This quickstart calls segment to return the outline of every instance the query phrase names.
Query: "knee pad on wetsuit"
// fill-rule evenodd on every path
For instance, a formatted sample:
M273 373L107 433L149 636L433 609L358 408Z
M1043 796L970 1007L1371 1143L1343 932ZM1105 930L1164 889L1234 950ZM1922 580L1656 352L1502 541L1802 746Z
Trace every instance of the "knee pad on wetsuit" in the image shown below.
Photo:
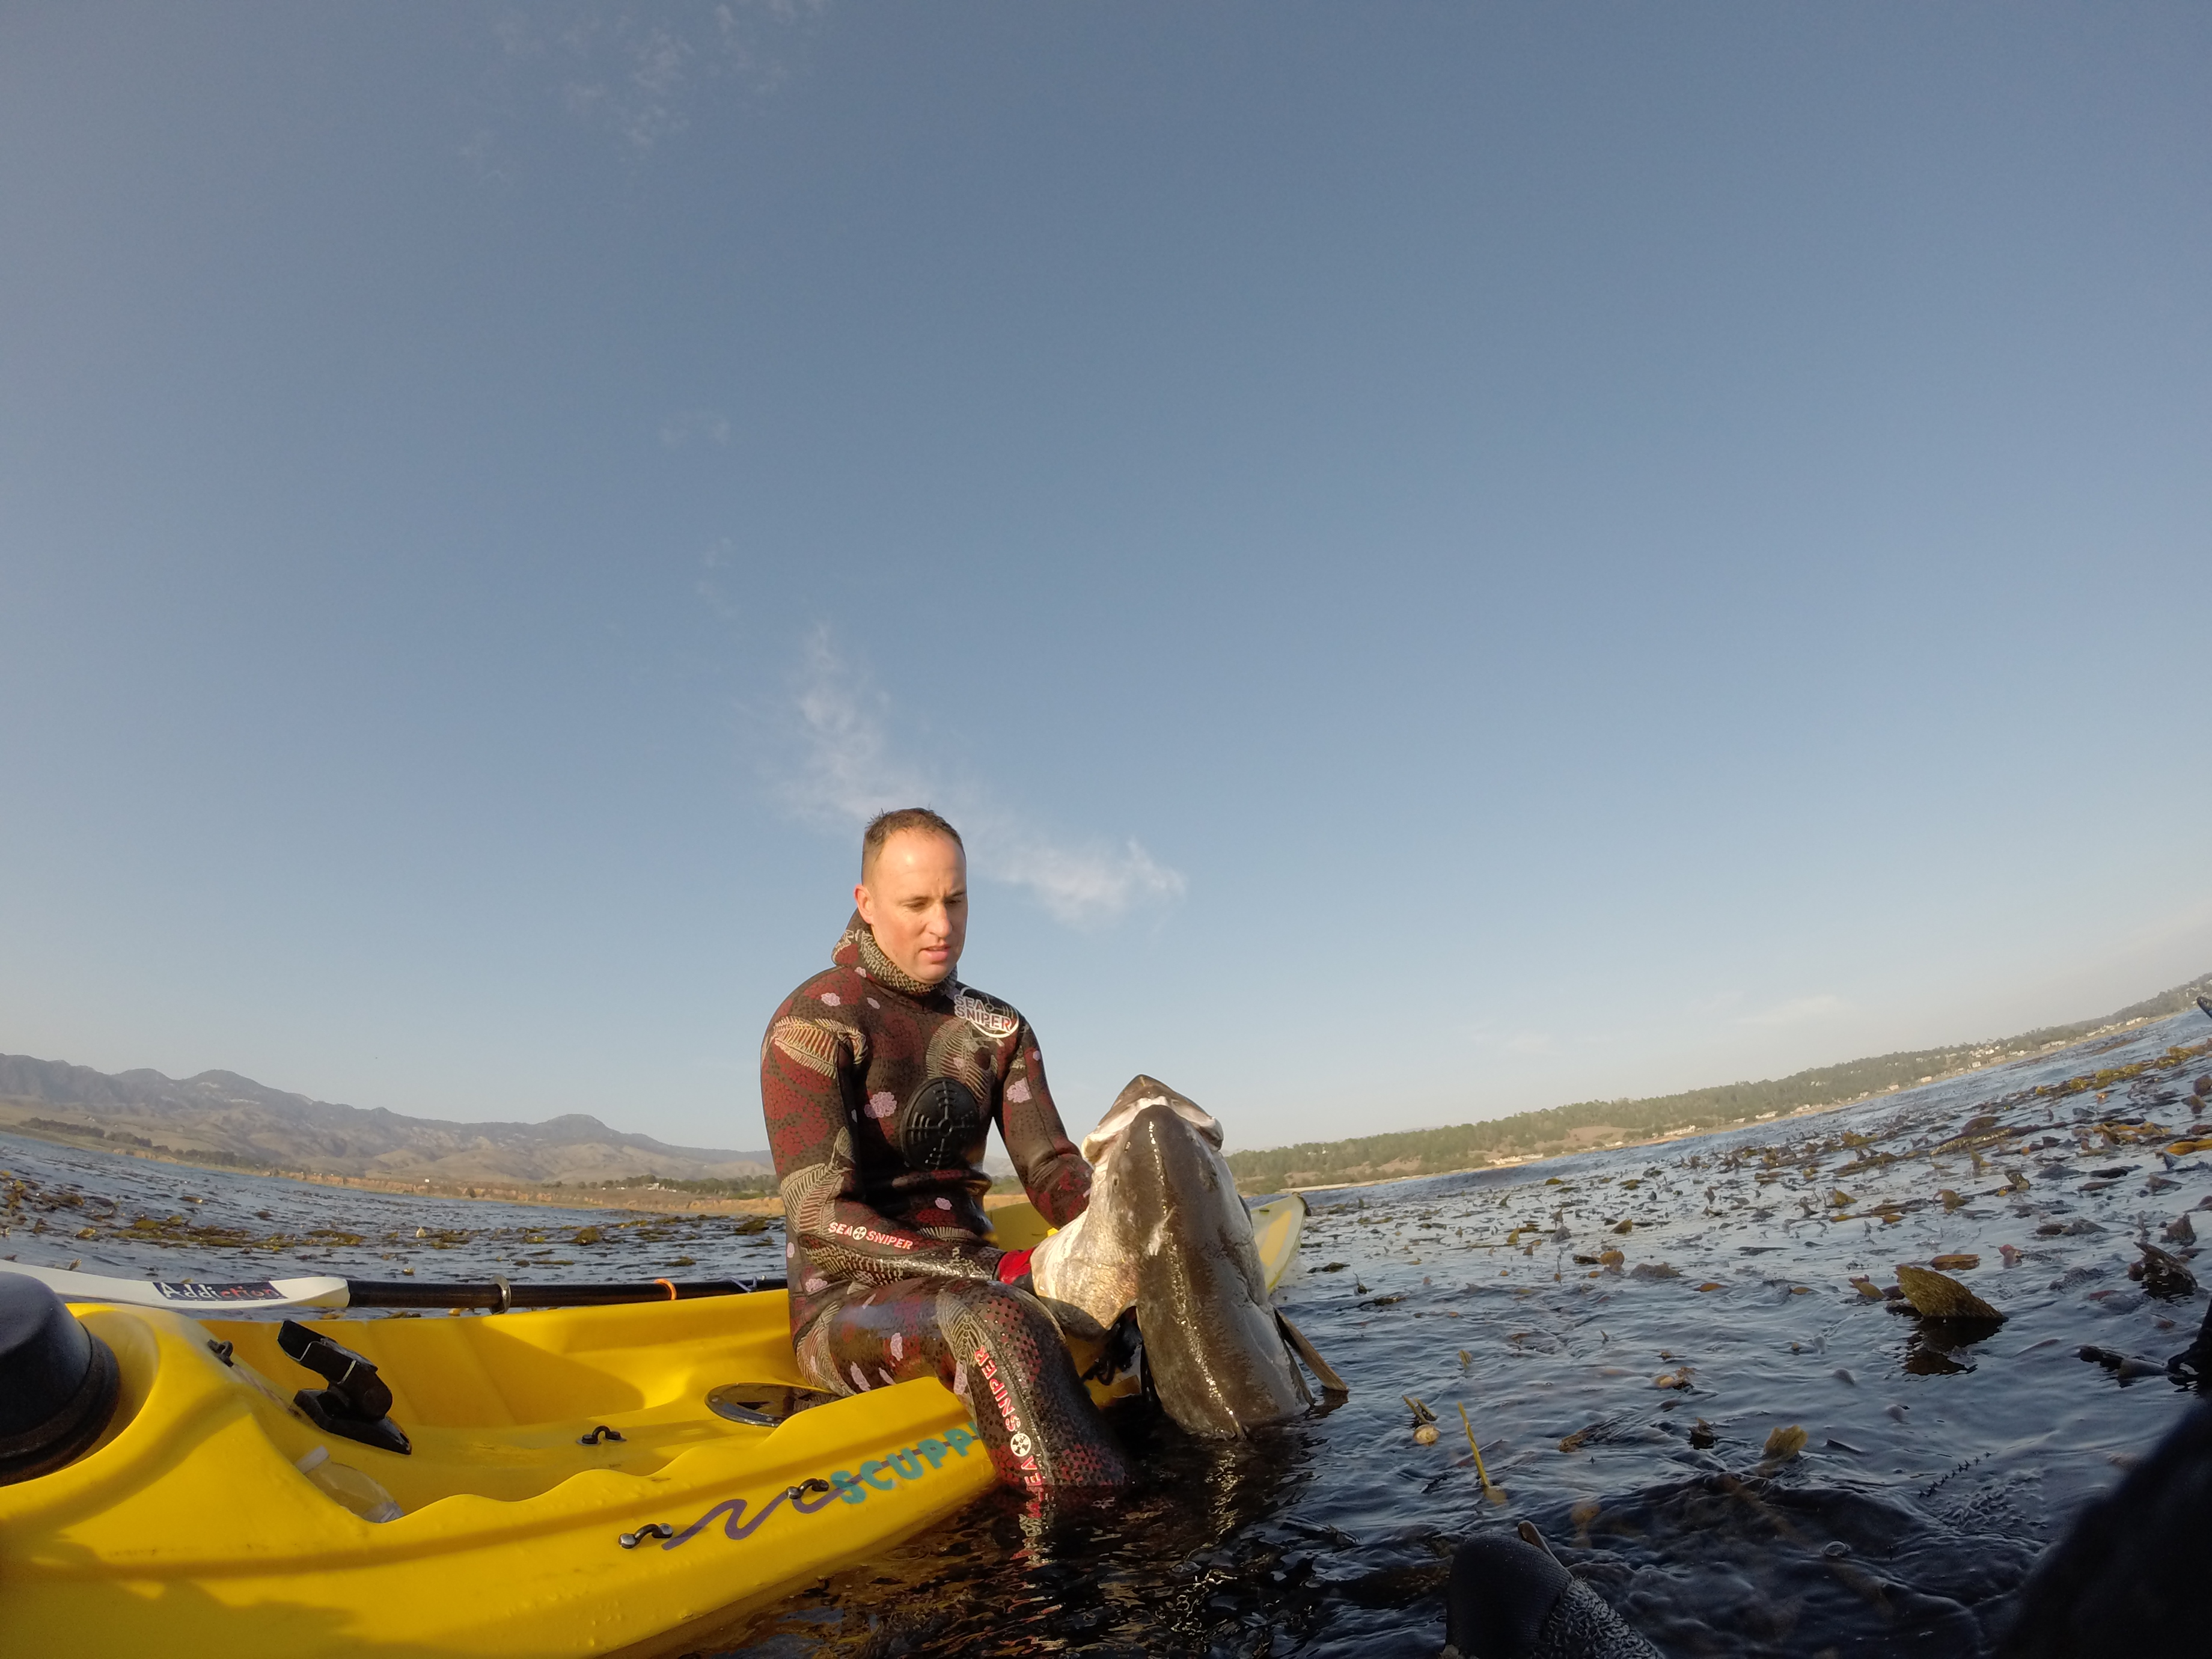
M962 1391L1004 1480L1030 1489L1116 1486L1127 1482L1127 1469L1069 1361L1051 1317L1034 1297L1007 1287L966 1281L939 1292L939 1327L953 1349Z

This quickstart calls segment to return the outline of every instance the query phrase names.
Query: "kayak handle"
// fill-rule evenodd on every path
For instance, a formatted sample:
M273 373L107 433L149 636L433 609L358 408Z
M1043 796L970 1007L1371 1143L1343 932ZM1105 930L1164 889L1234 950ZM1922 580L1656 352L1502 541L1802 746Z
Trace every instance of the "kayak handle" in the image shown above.
M620 1547L626 1550L634 1550L641 1542L652 1539L672 1539L675 1535L675 1528L662 1523L647 1523L635 1532L619 1534L617 1540Z

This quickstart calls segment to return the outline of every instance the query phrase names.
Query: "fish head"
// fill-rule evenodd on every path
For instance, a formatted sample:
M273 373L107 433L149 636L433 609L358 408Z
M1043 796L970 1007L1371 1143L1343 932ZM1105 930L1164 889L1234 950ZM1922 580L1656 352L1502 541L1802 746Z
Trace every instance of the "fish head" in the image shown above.
M1110 1160L1140 1110L1163 1105L1191 1125L1218 1150L1224 1143L1221 1123L1194 1102L1157 1080L1141 1073L1123 1088L1100 1121L1085 1138L1081 1148L1085 1158L1097 1169L1103 1166Z

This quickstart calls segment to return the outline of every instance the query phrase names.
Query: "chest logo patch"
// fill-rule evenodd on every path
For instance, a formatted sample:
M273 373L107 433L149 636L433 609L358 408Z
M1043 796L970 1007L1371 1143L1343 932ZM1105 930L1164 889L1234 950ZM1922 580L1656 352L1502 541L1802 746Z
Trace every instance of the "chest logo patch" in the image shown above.
M1019 1017L1010 1009L992 1000L979 996L963 988L955 997L954 1012L981 1033L994 1041L1001 1041L1015 1033L1019 1026Z

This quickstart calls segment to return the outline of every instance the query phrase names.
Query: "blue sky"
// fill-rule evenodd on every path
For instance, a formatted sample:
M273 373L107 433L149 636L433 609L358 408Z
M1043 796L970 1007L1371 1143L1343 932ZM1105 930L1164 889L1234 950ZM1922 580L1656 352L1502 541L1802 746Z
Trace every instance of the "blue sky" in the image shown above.
M1244 1145L1358 1133L1728 1079L2092 1013L2212 968L2205 617L2212 483L2212 13L2198 6L1852 7L70 5L0 11L0 1049L180 1074L219 1066L323 1097L439 1116L535 1118L576 1109L684 1143L757 1146L759 1032L840 929L866 812L927 799L969 830L977 897L964 975L1027 1011L1077 1132L1140 1069L1208 1104Z

